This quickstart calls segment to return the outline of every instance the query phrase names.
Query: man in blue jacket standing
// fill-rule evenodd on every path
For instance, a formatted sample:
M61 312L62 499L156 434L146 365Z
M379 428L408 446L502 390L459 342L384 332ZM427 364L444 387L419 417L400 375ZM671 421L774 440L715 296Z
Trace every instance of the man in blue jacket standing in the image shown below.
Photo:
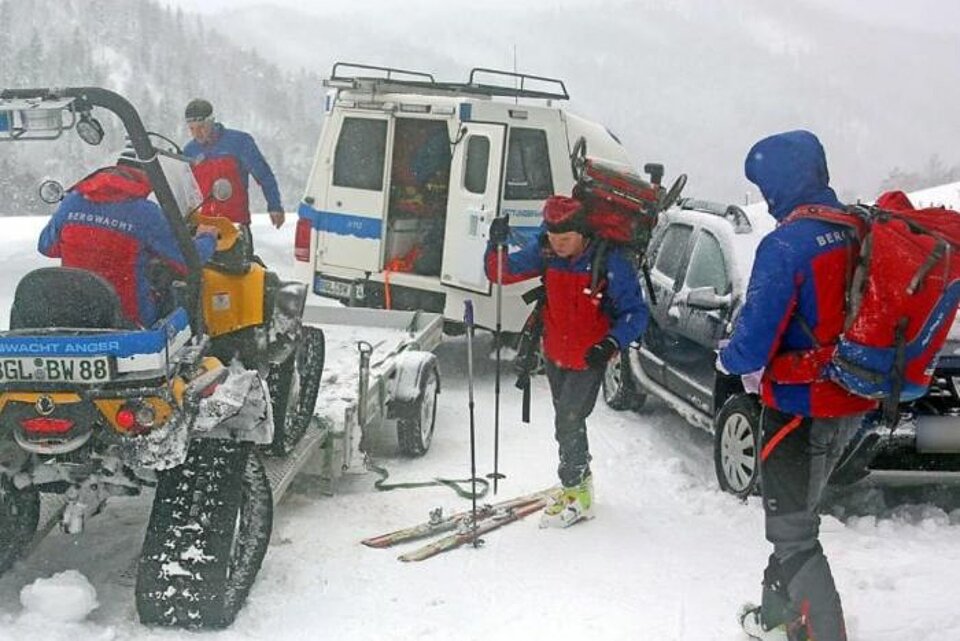
M211 200L205 203L202 211L204 215L225 217L238 224L249 227L250 219L248 185L251 174L262 189L272 223L278 228L284 223L285 215L277 182L273 172L250 134L225 127L215 120L213 106L208 100L198 98L189 102L185 110L185 119L193 139L184 146L184 154L193 159L193 171L204 197L209 196L213 183L220 178L226 178L232 185L232 196L225 201Z
M820 519L818 511L823 490L847 443L861 423L863 414L877 407L875 401L853 395L827 378L819 354L827 353L843 331L850 262L858 248L843 226L808 216L843 209L829 183L825 153L818 138L808 131L792 131L771 136L756 143L745 160L746 177L759 187L778 226L758 246L746 298L730 342L719 354L718 368L727 373L760 376L762 448L760 458L766 537L775 547L763 576L762 606L746 606L740 615L745 631L755 639L801 641L844 641L846 637L843 612L828 562L818 539Z

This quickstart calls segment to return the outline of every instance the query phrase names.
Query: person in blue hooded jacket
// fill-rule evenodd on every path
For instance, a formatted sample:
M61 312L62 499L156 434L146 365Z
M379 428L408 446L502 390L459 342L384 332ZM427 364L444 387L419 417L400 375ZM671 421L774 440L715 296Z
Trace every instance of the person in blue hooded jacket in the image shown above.
M814 133L800 130L773 135L757 142L746 156L745 176L758 186L779 226L763 239L757 250L745 300L729 343L721 351L716 365L721 371L760 379L762 449L760 459L766 537L775 547L764 573L761 606L746 605L740 617L746 631L759 639L788 639L792 641L843 641L846 637L842 608L827 559L818 540L820 519L818 513L822 492L848 441L859 426L864 413L877 407L875 401L855 396L826 378L819 355L829 353L843 329L848 274L857 243L841 225L804 216L820 210L844 210L830 185L824 149Z

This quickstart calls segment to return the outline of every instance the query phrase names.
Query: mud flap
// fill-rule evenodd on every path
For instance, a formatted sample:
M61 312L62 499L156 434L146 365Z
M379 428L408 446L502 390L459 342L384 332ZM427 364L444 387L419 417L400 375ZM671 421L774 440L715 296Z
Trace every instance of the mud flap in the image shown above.
M274 427L273 414L269 390L266 382L256 371L244 369L238 361L230 363L228 376L210 395L200 400L197 418L193 425L192 436L200 438L229 439L260 444L269 444L273 441Z

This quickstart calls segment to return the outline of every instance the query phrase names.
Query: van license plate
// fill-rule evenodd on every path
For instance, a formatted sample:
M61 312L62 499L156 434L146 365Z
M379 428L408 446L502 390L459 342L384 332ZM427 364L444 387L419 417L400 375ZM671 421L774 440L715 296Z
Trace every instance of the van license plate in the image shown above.
M349 299L352 292L352 284L317 278L315 290L317 294Z
M43 381L77 383L97 383L111 380L110 358L105 356L99 357L51 357L5 358L0 359L0 382L14 382Z

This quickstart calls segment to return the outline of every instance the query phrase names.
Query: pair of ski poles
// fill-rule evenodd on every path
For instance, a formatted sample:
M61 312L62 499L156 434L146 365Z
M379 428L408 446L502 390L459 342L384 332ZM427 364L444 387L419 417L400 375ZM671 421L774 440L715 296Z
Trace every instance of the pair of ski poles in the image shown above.
M486 477L493 479L494 496L498 490L498 481L506 477L499 472L499 437L502 324L502 290L504 245L498 242L496 246L496 305L495 345L496 362L495 385L494 426L494 471ZM467 338L468 380L468 397L470 440L473 526L475 532L477 526L476 513L477 508L476 503L476 463L475 406L473 388L473 347L474 323L473 304L471 300L466 300L464 304L464 320ZM480 544L475 534L472 541L475 547Z

